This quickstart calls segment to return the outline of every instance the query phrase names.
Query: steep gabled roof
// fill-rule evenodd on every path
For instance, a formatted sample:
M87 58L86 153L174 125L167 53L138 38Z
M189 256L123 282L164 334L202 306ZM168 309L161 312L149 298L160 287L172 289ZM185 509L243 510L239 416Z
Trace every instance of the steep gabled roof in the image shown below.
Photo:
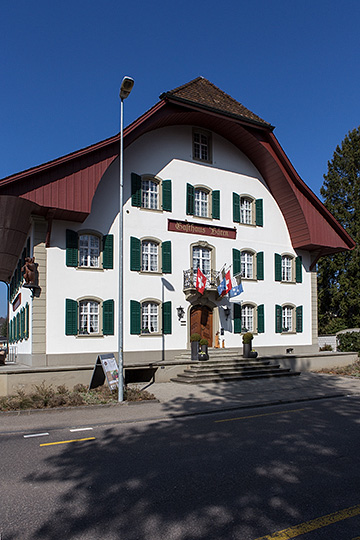
M193 80L170 91L164 93L160 95L160 99L181 103L189 105L194 105L209 110L216 111L224 115L228 115L250 123L270 129L274 129L274 127L252 112L240 103L203 77L198 77Z
M168 126L187 125L201 127L214 132L228 140L251 160L265 180L285 219L294 248L313 251L313 262L320 256L354 248L354 241L297 174L273 133L273 127L204 78L198 77L192 81L160 96L160 101L131 124L124 131L124 149L145 133ZM94 194L105 171L119 155L119 134L110 138L47 163L0 180L0 280L8 280L15 266L22 246L26 239L31 214L43 216L48 220L59 219L83 222L90 212Z

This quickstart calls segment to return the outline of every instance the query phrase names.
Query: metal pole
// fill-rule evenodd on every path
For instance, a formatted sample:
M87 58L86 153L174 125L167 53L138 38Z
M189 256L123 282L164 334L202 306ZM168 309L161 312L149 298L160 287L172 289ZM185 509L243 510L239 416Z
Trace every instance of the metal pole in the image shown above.
M120 101L120 151L119 158L120 180L119 211L119 243L118 241L119 249L119 315L118 350L118 369L119 373L118 380L118 402L122 402L124 397L123 392L124 381L123 378L123 98Z

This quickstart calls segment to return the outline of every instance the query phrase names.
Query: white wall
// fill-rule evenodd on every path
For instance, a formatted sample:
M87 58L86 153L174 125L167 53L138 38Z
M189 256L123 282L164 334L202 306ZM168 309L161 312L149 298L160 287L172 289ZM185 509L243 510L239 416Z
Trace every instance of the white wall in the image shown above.
M232 249L250 248L257 252L264 251L265 280L256 282L243 281L244 292L238 299L265 305L265 333L256 336L256 346L290 346L311 344L311 291L309 266L310 260L307 253L294 253L285 222L279 208L258 171L244 154L220 136L213 135L213 163L209 165L192 161L192 128L187 126L158 129L136 140L125 152L124 186L124 293L124 351L162 350L162 336L130 336L129 316L131 299L139 301L150 298L172 302L172 334L164 337L166 349L182 349L187 347L189 330L179 322L176 313L176 306L184 306L187 318L189 305L183 293L183 270L191 267L190 244L203 239L216 248L216 270L232 262ZM119 195L118 166L117 160L109 168L101 180L93 201L92 212L83 224L59 222L53 224L50 249L48 248L47 326L48 330L47 353L105 352L117 350L117 336L93 337L81 337L65 336L65 298L77 299L83 296L95 296L105 300L111 298L115 299L115 330L118 326L118 255L117 216ZM68 268L65 264L65 228L76 230L93 229L104 234L114 234L114 270L91 270ZM139 238L150 236L163 241L172 240L172 274L152 275L130 271L130 236ZM132 173L156 175L161 180L172 179L172 212L152 211L131 206L131 193L130 178ZM186 216L186 182L193 184L202 184L214 190L220 189L220 221ZM255 199L263 198L264 227L240 225L232 221L232 192L251 195ZM304 307L303 333L288 335L275 334L275 305L287 302ZM303 256L303 284L289 284L274 282L274 253L285 253ZM172 219L232 228L236 227L237 239L233 240L168 231L168 219ZM229 320L229 327L224 336L228 347L241 346L241 336L232 333L232 324ZM163 287L162 277L172 285L174 292ZM226 305L228 300L223 298L217 304Z

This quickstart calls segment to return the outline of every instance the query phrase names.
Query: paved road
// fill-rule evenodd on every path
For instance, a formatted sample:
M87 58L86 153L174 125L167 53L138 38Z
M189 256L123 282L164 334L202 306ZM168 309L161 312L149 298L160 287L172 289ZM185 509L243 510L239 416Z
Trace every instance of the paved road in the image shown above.
M136 411L135 420L106 418L106 409L92 410L93 422L90 426L88 413L84 431L69 431L75 424L65 422L68 413L37 414L13 418L13 426L0 435L2 454L1 467L2 502L0 509L0 529L3 540L96 540L100 539L143 540L256 540L290 528L292 536L275 536L279 539L300 537L309 540L322 539L351 540L360 536L360 474L358 454L360 397L345 397L171 418L151 419L151 405L147 404L148 418L140 418L141 407L120 407L115 410ZM32 425L22 426L25 418ZM322 522L313 521L322 516Z

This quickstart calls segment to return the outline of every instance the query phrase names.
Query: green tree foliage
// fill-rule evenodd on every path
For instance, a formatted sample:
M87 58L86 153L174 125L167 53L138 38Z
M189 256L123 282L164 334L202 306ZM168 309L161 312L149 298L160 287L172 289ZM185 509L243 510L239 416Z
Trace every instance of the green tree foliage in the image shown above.
M7 318L0 318L0 337L7 338L7 328L8 330Z
M321 258L318 267L319 333L330 334L346 328L360 327L360 263L359 250L360 228L360 127L348 133L341 145L336 148L332 159L328 164L328 172L324 176L324 182L320 192L324 199L324 204L355 241L356 249Z

